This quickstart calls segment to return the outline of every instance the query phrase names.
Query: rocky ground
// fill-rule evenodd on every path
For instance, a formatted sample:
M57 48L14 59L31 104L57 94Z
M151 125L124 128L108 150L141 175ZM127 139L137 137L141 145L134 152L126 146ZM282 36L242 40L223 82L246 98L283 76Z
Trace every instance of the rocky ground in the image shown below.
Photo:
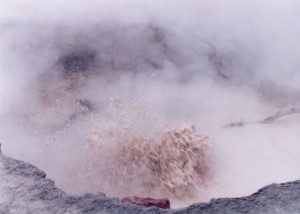
M46 174L34 166L28 163L10 158L0 153L0 213L16 213L20 214L25 213L128 213L132 214L137 213L174 213L178 214L183 213L252 213L300 213L300 180L281 184L273 184L263 188L252 195L246 197L213 199L208 203L202 203L194 204L188 207L176 210L172 209L162 209L154 207L146 208L123 203L117 198L112 198L106 197L104 193L90 194L79 196L68 194L57 188L52 180L46 178Z

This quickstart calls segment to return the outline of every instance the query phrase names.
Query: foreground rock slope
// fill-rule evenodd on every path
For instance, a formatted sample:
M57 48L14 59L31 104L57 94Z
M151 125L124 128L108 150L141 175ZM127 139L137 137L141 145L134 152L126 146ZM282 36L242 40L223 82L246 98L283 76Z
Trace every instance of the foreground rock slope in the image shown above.
M162 209L155 207L145 208L129 204L123 203L117 198L112 198L106 197L104 193L90 194L79 196L68 194L57 188L52 180L46 178L46 174L42 171L32 165L6 156L0 153L0 213L82 213L154 213L174 213L178 214L185 213L300 213L300 180L292 182L280 184L273 184L263 188L252 195L246 197L236 198L231 198L213 199L208 203L198 203L185 208L175 210L169 209Z

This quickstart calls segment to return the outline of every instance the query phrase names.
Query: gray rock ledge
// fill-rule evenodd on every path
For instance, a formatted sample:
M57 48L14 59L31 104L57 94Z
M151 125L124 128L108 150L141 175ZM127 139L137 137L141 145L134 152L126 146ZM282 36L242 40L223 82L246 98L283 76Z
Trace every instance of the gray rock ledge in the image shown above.
M186 208L174 210L175 209L166 210L154 207L148 208L144 208L137 206L123 203L117 198L112 198L106 197L104 193L91 194L87 194L80 196L68 194L57 188L52 180L46 178L46 174L34 166L28 163L10 158L0 153L0 214L15 213L21 214L24 213L103 213L126 213L130 214L141 213L172 213L176 214L187 213L206 213L204 214L227 213L281 213L300 213L300 180L281 184L273 184L265 187L250 196L238 198L229 198L213 199L208 203L202 203L194 204Z

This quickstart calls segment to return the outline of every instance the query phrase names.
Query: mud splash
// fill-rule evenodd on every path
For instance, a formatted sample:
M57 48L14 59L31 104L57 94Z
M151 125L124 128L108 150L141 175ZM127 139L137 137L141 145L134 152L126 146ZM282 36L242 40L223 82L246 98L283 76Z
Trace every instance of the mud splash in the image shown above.
M88 192L103 191L110 195L120 196L121 197L129 195L167 197L182 200L186 200L196 197L198 190L204 186L211 175L210 170L211 165L209 161L211 155L212 145L210 138L207 136L198 134L194 125L176 129L172 129L165 125L145 109L146 102L125 103L117 104L113 101L112 108L115 115L114 123L102 125L101 116L95 121L95 128L89 133L84 141L84 161L78 162L74 171L72 182L76 187Z

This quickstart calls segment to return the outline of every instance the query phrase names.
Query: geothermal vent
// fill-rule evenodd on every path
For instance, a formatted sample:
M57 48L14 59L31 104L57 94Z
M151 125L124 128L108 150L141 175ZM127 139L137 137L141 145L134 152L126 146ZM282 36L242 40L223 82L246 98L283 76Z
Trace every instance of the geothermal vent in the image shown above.
M149 212L167 213L206 212L234 210L257 213L274 213L285 210L298 213L298 187L300 155L300 89L299 85L300 31L299 0L276 1L260 0L239 1L191 0L182 1L176 0L153 1L143 0L119 0L38 1L34 0L20 1L0 0L0 140L4 154L0 154L0 213L44 213L49 204L60 208L51 208L50 213L68 212L70 207L76 213L88 212L92 213L98 211L117 213L121 210L128 213ZM177 210L154 208L145 209L128 205L127 202L150 206L157 204L162 208L176 208L196 203L187 209ZM261 188L274 183L285 183L281 185L271 185L253 194Z

